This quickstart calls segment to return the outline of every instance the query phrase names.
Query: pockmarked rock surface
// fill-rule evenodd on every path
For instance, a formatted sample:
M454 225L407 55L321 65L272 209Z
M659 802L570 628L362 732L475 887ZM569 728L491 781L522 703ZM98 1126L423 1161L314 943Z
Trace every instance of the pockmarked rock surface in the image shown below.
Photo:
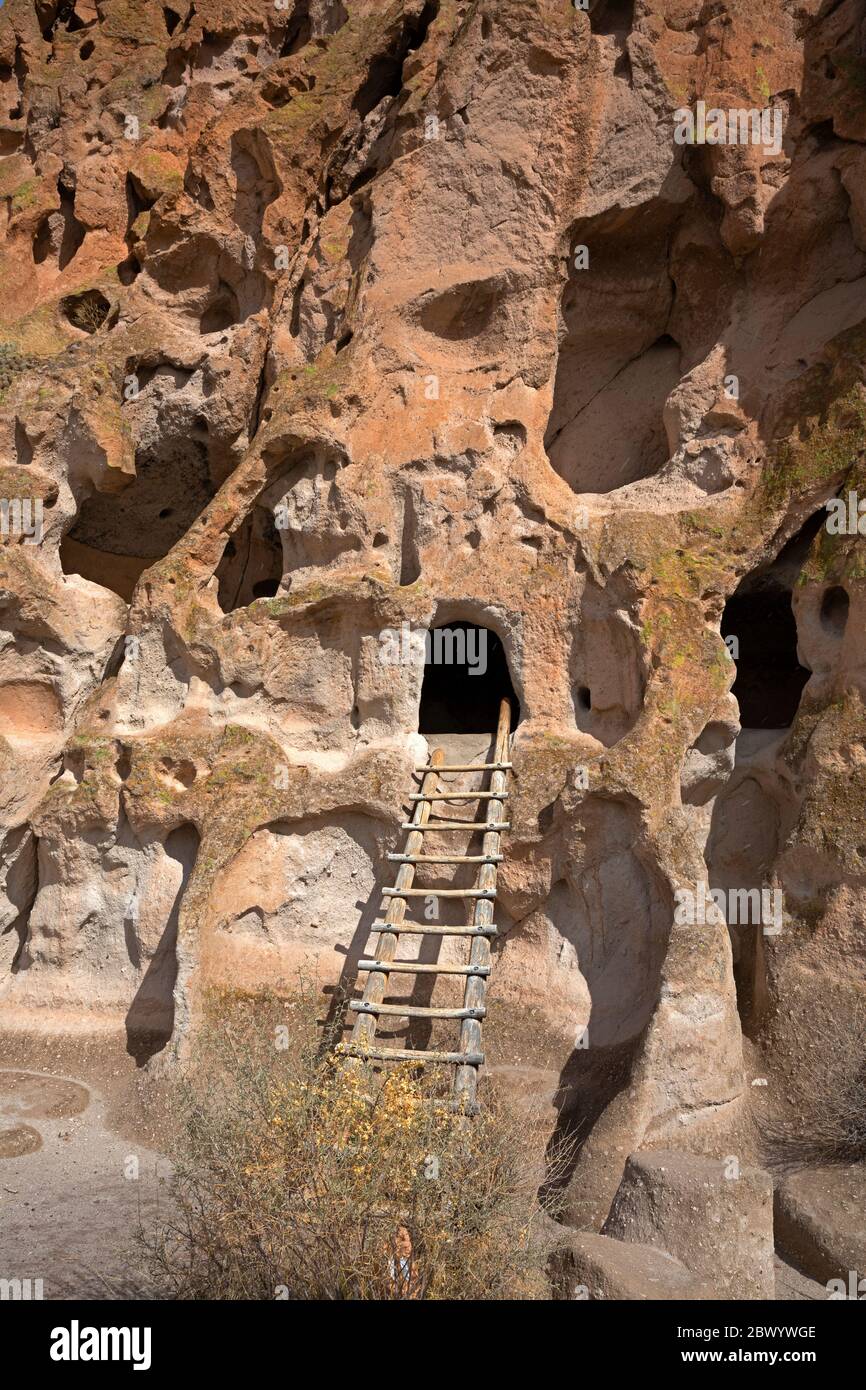
M773 1184L769 1174L761 1170L690 1154L662 1150L631 1154L603 1232L617 1240L662 1248L717 1291L719 1297L734 1299L769 1299L774 1297Z
M565 1210L572 1225L600 1232L632 1152L650 1148L755 1163L762 1104L808 1116L814 1049L832 1060L839 1094L862 1065L851 1046L866 999L866 575L858 499L866 497L866 18L863 0L591 0L194 0L6 0L0 17L0 1027L22 1031L122 1029L136 1065L168 1068L184 1052L211 989L286 989L313 973L324 991L352 989L413 775L439 734L453 734L472 758L488 750L471 716L473 680L441 689L436 721L425 718L424 650L402 636L463 622L499 643L515 705L510 825L500 877L489 1015L540 1018L552 1049L519 1065L559 1071L555 1123L580 1137ZM725 142L681 139L684 112L723 114ZM756 1048L762 1091L745 1072L743 1036Z
M651 1245L638 1245L591 1233L574 1233L551 1254L549 1267L554 1294L561 1300L700 1301L713 1297L711 1284L703 1284L677 1259Z
M846 1167L813 1169L789 1175L777 1190L775 1198L775 1226L777 1243L782 1251L812 1278L821 1282L842 1279L847 1294L851 1273L855 1284L865 1291L866 1241L862 1214L866 1205L866 1174L861 1164Z

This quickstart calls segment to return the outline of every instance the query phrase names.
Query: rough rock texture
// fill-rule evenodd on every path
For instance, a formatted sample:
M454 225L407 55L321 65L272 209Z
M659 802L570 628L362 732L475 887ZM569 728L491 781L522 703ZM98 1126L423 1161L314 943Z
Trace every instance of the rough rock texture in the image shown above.
M712 1298L711 1285L700 1283L680 1261L651 1245L628 1244L602 1235L586 1233L573 1235L555 1250L550 1259L550 1274L555 1296L565 1300L600 1300L604 1299L650 1301L680 1300L691 1301Z
M766 1299L774 1296L773 1191L771 1176L759 1169L741 1167L700 1156L662 1150L630 1155L603 1234L635 1245L660 1247L715 1290L719 1297L737 1299Z
M858 1283L866 1269L866 1234L862 1215L866 1207L866 1177L862 1165L840 1168L822 1168L790 1175L780 1186L775 1195L775 1227L777 1243L784 1254L806 1273L821 1282L841 1278L848 1287L850 1272L856 1273Z
M562 0L177 0L9 0L0 10L0 174L4 236L0 266L0 498L37 509L39 537L3 525L0 568L0 1002L7 1027L125 1025L136 1058L177 1056L209 986L289 985L300 967L351 987L417 759L423 662L382 663L382 630L468 621L499 636L520 706L490 1014L521 1010L555 1035L561 1121L583 1140L568 1196L569 1221L599 1231L633 1149L658 1147L749 1157L752 1094L743 1072L742 1029L765 1050L762 1069L782 1101L809 1075L809 1043L820 1027L844 1036L866 996L866 588L862 538L821 527L825 501L866 487L866 9L862 0L596 0L587 13ZM782 146L677 144L674 111L699 100L726 108L774 107L785 123ZM781 935L717 919L676 921L677 894L704 882L723 890L779 889L788 915ZM741 642L735 665L721 634Z

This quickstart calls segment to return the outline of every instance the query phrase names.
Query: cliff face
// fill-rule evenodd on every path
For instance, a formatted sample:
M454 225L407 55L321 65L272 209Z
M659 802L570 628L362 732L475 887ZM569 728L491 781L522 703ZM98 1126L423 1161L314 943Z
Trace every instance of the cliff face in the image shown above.
M7 1L0 13L0 175L5 213L0 310L1 495L8 503L0 567L0 760L3 827L0 1002L9 1027L126 1026L138 1056L176 1051L205 987L279 985L312 961L324 984L351 979L364 903L373 899L424 742L417 729L424 660L384 661L382 633L472 623L499 636L520 710L490 1015L540 1017L575 1109L596 1121L582 1156L576 1217L598 1224L631 1150L644 1144L724 1152L748 1119L742 1030L767 1048L762 1065L794 1087L821 1028L844 1035L866 990L866 670L863 538L826 528L826 500L866 489L866 6L859 0L599 0L588 14L567 0L172 0ZM785 132L778 145L678 143L676 110L771 111ZM723 892L778 891L783 929L677 910L705 882Z

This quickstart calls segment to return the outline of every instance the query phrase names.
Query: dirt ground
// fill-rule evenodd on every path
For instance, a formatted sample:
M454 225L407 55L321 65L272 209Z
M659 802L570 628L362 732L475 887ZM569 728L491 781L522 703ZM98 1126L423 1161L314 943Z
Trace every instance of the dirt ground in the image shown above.
M149 1282L135 1238L136 1227L168 1204L170 1166L160 1148L161 1136L152 1116L159 1111L159 1088L141 1077L119 1038L80 1041L64 1038L41 1040L0 1038L0 1279L41 1279L44 1299L158 1298L161 1292Z

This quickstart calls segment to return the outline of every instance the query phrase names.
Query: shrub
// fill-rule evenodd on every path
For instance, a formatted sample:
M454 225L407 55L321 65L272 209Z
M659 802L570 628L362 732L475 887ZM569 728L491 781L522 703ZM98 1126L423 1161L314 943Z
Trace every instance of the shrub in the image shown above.
M762 1126L768 1166L784 1171L817 1165L866 1163L866 1002L855 1007L846 1024L831 1016L819 1015L808 1020L810 1042L809 1064L789 1086L785 1107L775 1107Z
M379 1073L365 1063L347 1064L326 1053L308 1028L283 1051L274 1045L275 1034L250 1007L242 1017L205 1028L194 1064L177 1090L179 1129L172 1215L153 1230L141 1232L154 1279L169 1297L193 1299L481 1299L546 1297L547 1293L535 1233L539 1156L545 1137L512 1116L488 1087L481 1113L470 1117L451 1110L442 1082L410 1063Z

